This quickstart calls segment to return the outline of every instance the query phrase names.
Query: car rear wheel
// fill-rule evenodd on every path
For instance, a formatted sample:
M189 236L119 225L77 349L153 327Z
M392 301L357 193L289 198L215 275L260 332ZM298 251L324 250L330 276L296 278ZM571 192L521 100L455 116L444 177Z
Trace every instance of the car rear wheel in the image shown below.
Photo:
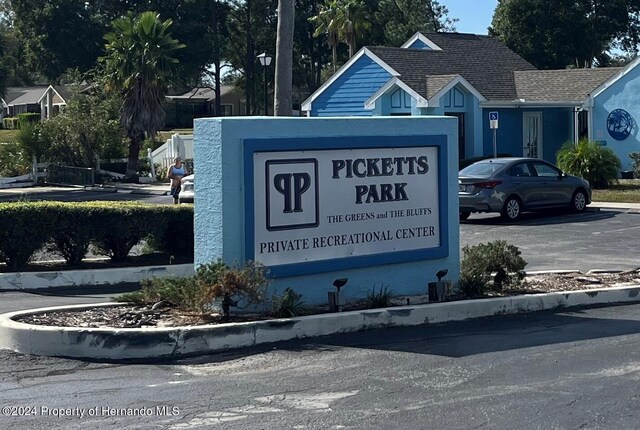
M515 196L510 196L505 202L501 214L503 218L510 221L514 221L518 219L521 213L521 204L519 199Z
M467 220L469 217L471 213L468 211L460 211L459 215L459 219L462 220Z
M582 190L576 190L573 195L571 203L571 209L576 212L582 212L586 208L587 202L587 198L586 193Z

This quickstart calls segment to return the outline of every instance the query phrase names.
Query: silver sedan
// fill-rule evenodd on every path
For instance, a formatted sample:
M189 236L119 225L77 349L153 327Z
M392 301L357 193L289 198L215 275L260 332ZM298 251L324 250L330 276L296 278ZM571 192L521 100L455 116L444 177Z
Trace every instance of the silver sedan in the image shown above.
M578 212L583 211L591 201L591 189L588 181L565 173L553 165L543 160L528 158L494 158L480 161L470 165L459 172L460 219L467 219L472 212L498 212L507 220L516 220L523 211L544 209L558 207L566 207Z

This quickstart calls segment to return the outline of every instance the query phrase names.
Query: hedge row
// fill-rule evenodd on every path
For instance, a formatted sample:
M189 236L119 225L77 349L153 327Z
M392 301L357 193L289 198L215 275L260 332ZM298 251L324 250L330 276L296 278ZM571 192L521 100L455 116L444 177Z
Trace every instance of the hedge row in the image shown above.
M11 270L19 270L24 267L35 252L44 249L60 252L69 265L79 264L88 251L90 243L98 253L109 256L113 261L120 261L126 258L132 247L144 239L156 250L171 255L193 256L193 208L189 206L150 205L133 202L84 202L78 203L56 202L17 202L0 204L0 261L5 262Z
M8 129L20 129L22 124L33 123L38 123L41 119L41 113L23 113L18 115L15 117L8 117L3 119L3 128Z

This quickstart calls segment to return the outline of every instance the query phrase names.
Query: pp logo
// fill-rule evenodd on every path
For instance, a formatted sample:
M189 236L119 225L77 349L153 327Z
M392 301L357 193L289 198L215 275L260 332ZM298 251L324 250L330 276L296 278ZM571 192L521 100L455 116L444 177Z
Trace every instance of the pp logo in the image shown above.
M267 230L271 231L317 227L319 223L318 188L318 164L316 159L285 159L283 160L272 160L266 161L266 225Z

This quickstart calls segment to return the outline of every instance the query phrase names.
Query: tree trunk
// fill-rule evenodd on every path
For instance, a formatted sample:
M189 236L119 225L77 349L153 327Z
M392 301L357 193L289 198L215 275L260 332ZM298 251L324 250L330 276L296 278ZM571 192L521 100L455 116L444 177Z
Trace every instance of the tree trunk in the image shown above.
M139 154L142 142L144 141L144 133L140 132L135 132L130 136L129 153L128 161L125 176L122 182L129 183L138 183L139 181L138 169L139 159Z
M278 0L278 17L276 55L275 78L274 116L292 116L292 79L293 45L295 10L295 4L294 0Z
M246 101L246 110L245 115L252 115L252 109L254 86L254 64L255 60L253 42L251 27L251 0L246 0L246 45L247 51L246 62L246 87L245 91Z

